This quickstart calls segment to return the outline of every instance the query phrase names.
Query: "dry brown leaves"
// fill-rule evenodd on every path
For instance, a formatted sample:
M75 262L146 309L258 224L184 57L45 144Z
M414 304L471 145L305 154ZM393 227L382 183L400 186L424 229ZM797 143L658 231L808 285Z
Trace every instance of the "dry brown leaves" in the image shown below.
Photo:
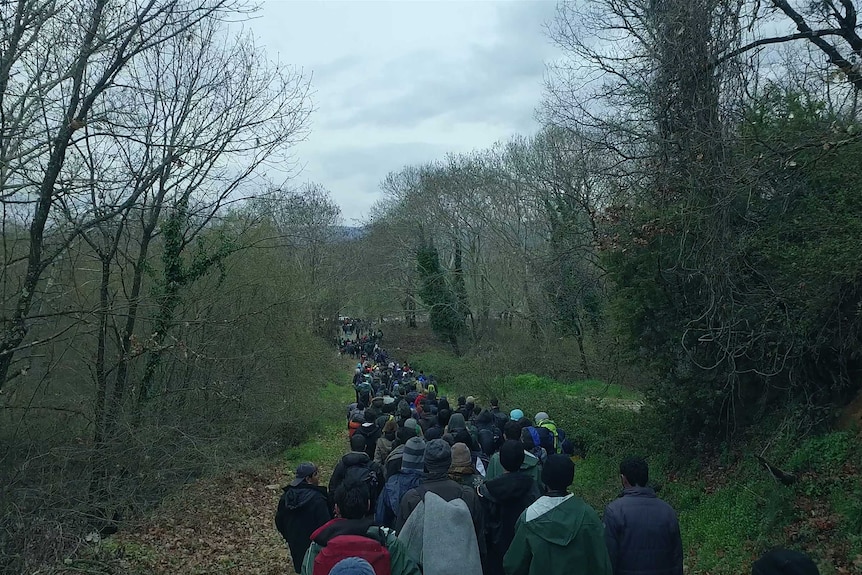
M280 465L273 465L260 471L233 472L217 478L198 481L140 525L131 526L115 536L111 543L120 559L114 563L116 573L166 575L180 573L203 575L212 573L259 575L283 574L290 571L290 557L279 534L274 528L274 515L282 488L291 478Z

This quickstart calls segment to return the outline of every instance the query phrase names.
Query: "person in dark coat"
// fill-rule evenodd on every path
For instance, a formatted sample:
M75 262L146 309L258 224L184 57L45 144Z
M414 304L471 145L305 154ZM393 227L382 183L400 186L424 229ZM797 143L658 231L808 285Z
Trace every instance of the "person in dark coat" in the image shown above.
M311 542L310 537L313 532L332 519L326 488L319 485L319 469L312 463L306 462L297 466L295 479L285 488L279 502L275 518L275 524L287 544L290 551L294 572L299 573L304 556Z
M683 551L677 515L671 506L657 497L654 490L647 486L649 475L648 466L645 460L639 457L628 457L620 465L620 476L624 488L620 497L607 506L604 514L605 540L615 575L683 575Z
M520 471L526 455L520 441L508 440L501 446L499 458L504 471L503 475L481 485L477 491L482 501L485 512L485 525L488 554L486 575L503 575L503 558L511 543L514 536L516 523L521 513L541 496L540 489L533 477Z
M365 413L365 422L356 430L355 435L359 435L363 436L365 443L365 448L364 450L369 457L373 459L375 456L377 442L383 434L375 419L369 419L369 413L370 409L367 409Z
M346 477L350 467L367 467L374 476L374 481L376 485L371 492L372 501L376 505L377 498L384 484L384 474L382 466L376 463L366 452L365 438L357 433L350 440L351 452L343 456L336 465L329 482L330 508L334 509L333 494ZM374 508L369 511L373 514Z
M436 439L427 443L424 454L424 463L426 472L420 485L408 491L401 500L397 515L395 526L396 531L401 531L409 516L423 499L427 492L433 492L447 502L459 498L463 500L470 512L475 531L480 554L484 557L486 550L485 546L483 509L475 489L464 486L448 478L448 473L452 460L451 449L447 443L441 439Z
M389 476L377 504L375 519L377 524L387 527L392 527L395 522L401 500L406 492L418 486L422 481L424 469L424 459L425 441L421 438L414 436L407 441L403 448L400 471Z

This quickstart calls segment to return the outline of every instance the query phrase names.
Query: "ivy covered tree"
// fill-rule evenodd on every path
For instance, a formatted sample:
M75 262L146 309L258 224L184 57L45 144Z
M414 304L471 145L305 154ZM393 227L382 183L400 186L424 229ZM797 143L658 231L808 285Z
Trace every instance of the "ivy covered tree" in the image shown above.
M465 319L463 308L455 291L448 283L440 262L437 250L431 246L422 246L417 253L417 268L420 286L419 297L428 310L430 323L433 332L444 341L450 344L457 355L461 353L459 339L465 328Z

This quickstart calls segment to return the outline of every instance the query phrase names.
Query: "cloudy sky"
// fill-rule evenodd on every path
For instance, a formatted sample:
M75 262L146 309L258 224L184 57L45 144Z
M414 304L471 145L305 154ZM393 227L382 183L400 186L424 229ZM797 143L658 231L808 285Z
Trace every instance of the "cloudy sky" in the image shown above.
M555 50L545 35L543 24L554 15L554 0L474 0L470 1L416 0L369 1L365 0L266 0L261 16L250 24L254 33L270 54L313 73L314 111L311 134L296 150L304 168L299 180L319 182L330 190L348 225L364 217L379 196L379 183L387 173L405 165L442 158L447 152L463 152L487 147L516 133L532 133L538 126L533 113L541 97L545 63L555 58Z

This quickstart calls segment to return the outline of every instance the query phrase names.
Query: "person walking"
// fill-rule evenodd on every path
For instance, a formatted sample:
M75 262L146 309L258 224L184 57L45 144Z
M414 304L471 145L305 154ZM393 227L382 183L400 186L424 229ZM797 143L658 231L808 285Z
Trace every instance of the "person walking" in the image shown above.
M506 575L569 575L573 573L596 575L612 575L612 567L604 541L602 523L595 511L582 499L567 492L568 486L572 484L574 476L574 463L565 455L555 454L549 456L542 469L542 480L546 487L546 493L530 506L519 516L512 542L503 559L503 567Z
M275 518L276 527L284 539L290 551L294 572L299 573L303 558L310 544L310 537L313 532L332 518L328 501L327 489L319 484L319 470L312 462L303 462L296 468L295 479L285 488L279 502Z
M642 457L628 457L621 462L619 469L623 490L620 496L606 507L604 515L605 540L615 575L683 575L683 550L679 525L676 513L670 505L657 497L655 491L647 485L649 478L648 463Z

